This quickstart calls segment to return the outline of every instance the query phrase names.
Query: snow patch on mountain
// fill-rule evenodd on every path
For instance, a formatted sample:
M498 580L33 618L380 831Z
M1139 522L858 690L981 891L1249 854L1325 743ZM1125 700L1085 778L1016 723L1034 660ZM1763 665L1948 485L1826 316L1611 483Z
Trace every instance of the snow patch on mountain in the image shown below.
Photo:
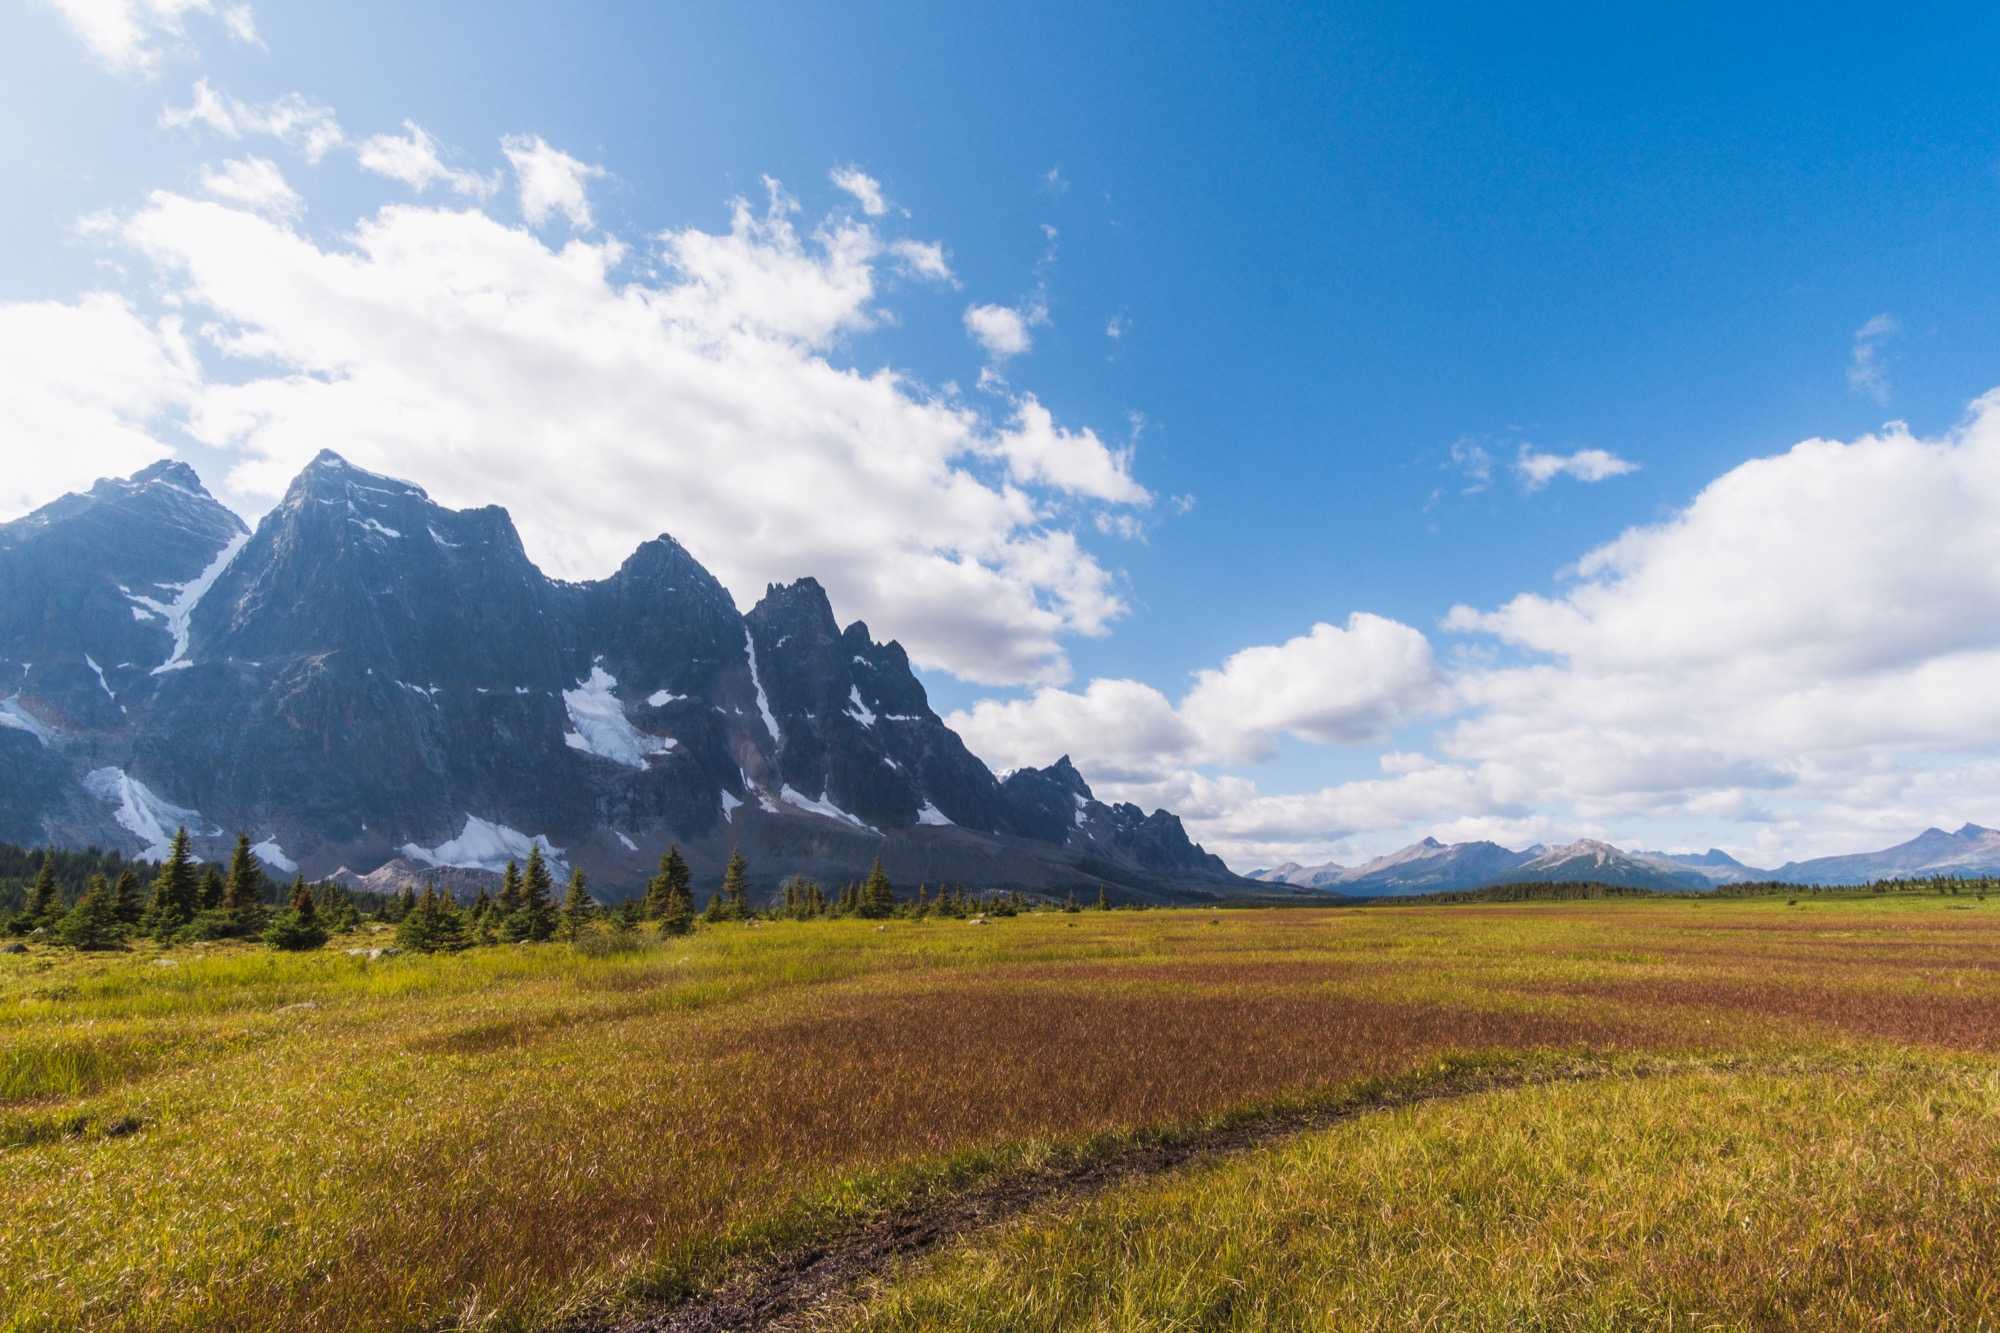
M862 726L872 728L877 720L875 713L866 706L859 693L858 684L850 687L850 707L848 711Z
M299 868L296 862L287 856L278 842L274 839L267 839L253 845L250 849L252 853L265 863L285 874L296 874Z
M719 792L721 816L725 822L733 822L733 812L742 806L743 802L727 791L723 790Z
M917 821L919 825L953 826L954 822L941 812L927 799L918 812Z
M778 724L771 710L759 673L754 638L746 625L745 639L750 676L755 690L757 706L763 721L775 744L782 749L783 741Z
M243 532L232 536L208 567L187 583L176 585L160 585L163 590L174 594L173 601L165 603L127 591L126 595L136 606L154 614L164 621L173 639L173 649L167 661L152 670L152 674L157 675L192 665L187 661L191 616L198 604L233 560L250 541L250 533Z
M19 701L19 695L0 699L0 726L24 731L35 737L45 748L53 744L53 730L33 716Z
M613 830L614 836L627 851L638 852L637 844L622 831Z
M87 665L95 675L107 696L116 702L118 697L108 684L104 673L101 667L89 654L85 654L84 659Z
M667 754L677 747L674 740L641 732L631 723L615 693L616 681L600 664L594 664L588 678L576 689L561 692L573 729L563 737L569 747L637 769L647 768L650 757Z
M660 689L648 696L646 701L649 706L656 708L662 707L673 702L684 700L689 696L682 694L676 694L664 689Z
M367 531L394 539L402 538L402 533L383 524L372 518L350 518L350 523ZM350 502L350 509L354 508Z
M787 784L781 788L780 799L785 803L806 811L841 821L870 832L879 833L877 829L836 806L822 794L819 799L808 798Z
M483 819L468 813L460 835L429 849L412 843L403 845L399 850L406 857L430 866L502 871L508 861L523 861L534 847L539 847L554 873L557 867L567 869L562 850L554 846L544 834L531 837L506 825Z
M147 845L141 856L155 861L162 860L169 854L174 831L185 825L191 832L210 833L199 811L180 807L160 797L120 768L104 767L87 772L82 785L93 797L117 807L113 814L114 821Z

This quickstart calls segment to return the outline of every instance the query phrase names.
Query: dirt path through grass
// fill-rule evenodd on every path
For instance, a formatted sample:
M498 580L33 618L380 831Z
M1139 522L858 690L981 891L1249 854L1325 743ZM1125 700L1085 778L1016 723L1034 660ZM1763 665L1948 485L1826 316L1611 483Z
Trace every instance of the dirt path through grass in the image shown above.
M1042 1205L1070 1201L1195 1163L1269 1146L1285 1139L1365 1116L1428 1103L1537 1086L1688 1072L1697 1065L1675 1062L1613 1064L1577 1062L1526 1068L1480 1067L1371 1085L1335 1102L1241 1118L1216 1128L1120 1147L1033 1172L1002 1175L941 1199L883 1216L848 1232L759 1265L719 1289L667 1307L566 1324L563 1333L728 1333L796 1328L853 1296L864 1282L967 1233L1002 1222ZM1711 1067L1721 1072L1753 1072L1753 1065L1736 1062ZM1786 1065L1785 1072L1810 1072L1803 1066Z

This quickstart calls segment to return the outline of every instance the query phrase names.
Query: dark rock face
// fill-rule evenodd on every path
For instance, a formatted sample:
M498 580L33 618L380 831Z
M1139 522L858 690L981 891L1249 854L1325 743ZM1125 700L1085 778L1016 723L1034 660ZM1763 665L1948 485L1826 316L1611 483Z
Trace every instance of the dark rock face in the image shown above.
M561 864L582 865L605 895L637 889L671 841L708 877L740 846L764 884L794 871L857 878L877 855L908 889L921 879L1051 891L1109 883L1117 896L1160 899L1237 893L1246 885L1189 840L1173 815L1099 803L1068 760L999 782L935 713L901 646L875 642L861 622L840 629L824 591L810 578L772 588L749 614L670 536L645 543L610 578L577 585L549 580L531 563L504 509L447 510L416 487L320 454L252 535L180 464L168 464L64 498L0 530L0 762L0 837L150 849L184 821L210 856L243 829L279 869L368 879L430 871L454 883L493 870L537 841Z

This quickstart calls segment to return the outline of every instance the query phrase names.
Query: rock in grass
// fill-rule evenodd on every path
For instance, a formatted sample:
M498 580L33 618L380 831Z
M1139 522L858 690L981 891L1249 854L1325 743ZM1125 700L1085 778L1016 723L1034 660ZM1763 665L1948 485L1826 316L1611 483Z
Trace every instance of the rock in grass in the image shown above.
M17 942L12 942L3 947L0 947L0 953L13 954L22 954L28 952L27 945Z

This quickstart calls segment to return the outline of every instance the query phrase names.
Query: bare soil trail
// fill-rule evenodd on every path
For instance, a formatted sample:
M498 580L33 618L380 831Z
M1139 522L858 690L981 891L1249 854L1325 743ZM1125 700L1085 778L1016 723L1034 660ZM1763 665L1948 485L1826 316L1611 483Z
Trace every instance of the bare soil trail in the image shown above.
M665 1308L644 1309L565 1324L562 1333L746 1333L750 1330L791 1330L851 1299L865 1282L968 1233L1003 1222L1045 1203L1070 1201L1188 1165L1240 1153L1365 1116L1418 1105L1528 1087L1701 1070L1739 1073L1760 1072L1745 1062L1711 1066L1666 1062L1618 1067L1579 1060L1576 1064L1523 1070L1476 1069L1306 1109L1274 1112L1160 1141L1139 1143L1043 1170L997 1176L949 1196L879 1217L815 1245L758 1264L720 1287Z

